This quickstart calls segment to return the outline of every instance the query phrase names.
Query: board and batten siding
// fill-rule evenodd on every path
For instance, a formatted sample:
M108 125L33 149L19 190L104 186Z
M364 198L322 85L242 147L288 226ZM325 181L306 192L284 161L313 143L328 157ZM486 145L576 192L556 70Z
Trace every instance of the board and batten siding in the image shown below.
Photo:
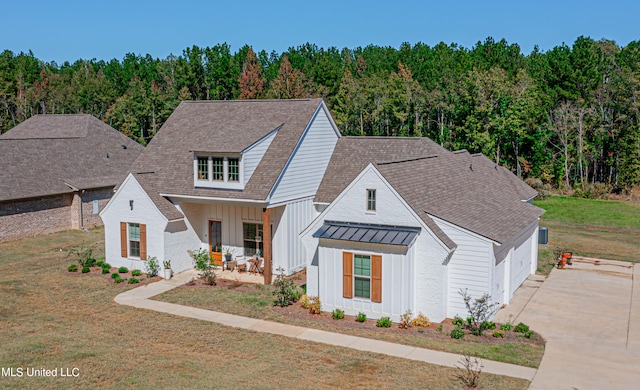
M276 204L307 197L315 196L332 154L338 137L324 109L319 107L307 130L287 165L282 176L277 183L271 195L270 204Z
M466 289L472 297L477 298L486 293L491 294L493 290L490 284L492 267L490 262L491 254L491 241L453 224L434 217L434 220L438 225L458 246L454 252L448 266L448 292L447 317L452 318L457 315L466 318L467 310L459 292Z
M123 257L121 253L120 222L146 224L147 255L157 257L159 261L165 260L164 230L167 224L167 220L160 212L134 177L129 175L100 214L105 226L105 261L115 267L125 266L130 269L138 269L144 271L146 267L146 260L133 258ZM131 206L130 201L133 201L133 210Z
M312 198L302 200L290 202L283 206L276 207L272 209L272 219L278 221L277 230L274 225L273 245L274 263L278 263L284 268L286 273L289 274L296 272L304 268L305 264L305 254L303 244L298 235L311 223L315 216ZM278 267L274 267L274 272L277 268Z
M244 186L248 182L256 168L262 159L264 155L277 133L277 131L273 131L265 137L249 147L245 150L242 156L242 161L244 172L243 176L244 180Z
M415 271L413 267L414 262L412 251L407 251L407 247L321 239L319 250L318 284L323 311L331 311L339 307L349 315L356 315L360 312L366 313L367 318L378 319L388 315L394 321L399 321L401 315L408 309L413 309L413 275ZM357 254L382 256L382 298L380 303L374 302L370 299L358 298L343 298L343 255L345 251Z

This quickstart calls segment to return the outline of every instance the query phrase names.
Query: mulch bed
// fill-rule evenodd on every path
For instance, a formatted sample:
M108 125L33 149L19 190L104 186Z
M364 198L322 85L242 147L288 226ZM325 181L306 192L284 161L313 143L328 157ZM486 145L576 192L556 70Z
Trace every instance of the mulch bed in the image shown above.
M354 316L345 315L344 319L334 320L330 312L323 312L319 314L312 314L298 303L285 307L273 306L271 309L280 315L298 319L312 321L346 329L357 329L385 333L394 333L412 336L451 340L450 332L455 328L450 319L447 319L441 323L433 323L428 327L419 327L413 326L407 329L400 328L399 324L394 323L388 328L377 327L375 319L368 319L361 323L355 320ZM544 339L536 333L531 339L524 338L521 334L511 331L505 331L505 338L499 338L493 337L494 330L488 330L481 336L466 335L460 342L487 343L497 344L502 343L517 343L521 342L538 345L545 345ZM206 285L202 279L194 279L182 287L197 288L226 289L242 292L255 292L257 284L218 278L215 286ZM442 324L442 331L437 330ZM501 324L496 324L498 330Z
M109 282L107 283L122 286L141 286L161 280L163 278L159 276L149 277L144 272L139 276L134 277L139 280L139 283L129 284L127 280L133 277L131 271L124 273L119 273L121 279L127 279L120 283L115 283L113 278L111 276L112 273L118 273L118 267L111 267L110 272L106 274L102 274L102 268L94 265L90 267L90 272L86 273L81 273L81 267L78 267L77 272L69 272L67 269L65 272L70 275L81 276L86 275L97 276Z

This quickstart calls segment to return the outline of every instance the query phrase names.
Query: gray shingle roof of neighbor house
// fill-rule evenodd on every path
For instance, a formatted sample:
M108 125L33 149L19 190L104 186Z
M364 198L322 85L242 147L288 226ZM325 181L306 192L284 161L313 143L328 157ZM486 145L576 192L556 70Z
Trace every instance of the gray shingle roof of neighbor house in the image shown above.
M87 189L114 186L124 178L130 166L144 148L140 145L94 117L83 115L37 115L28 119L0 136L0 201L28 198L74 192L74 189Z
M516 180L521 181L507 170L508 176L504 171L484 157L473 156L465 151L451 153L443 153L437 156L390 163L377 164L377 168L385 178L412 208L417 213L436 217L459 226L502 244L506 243L538 219L545 211L522 201L529 198L530 191L525 192L522 186L514 185Z
M144 173L145 178L141 184L149 192L165 194L265 201L293 151L321 103L323 99L297 99L293 100L246 100L224 101L184 101L178 106L134 164L133 173ZM193 156L195 152L207 152L236 153L240 152L276 129L278 130L267 151L243 190L194 188ZM158 206L165 216L170 219L168 208ZM164 203L158 198L156 205Z

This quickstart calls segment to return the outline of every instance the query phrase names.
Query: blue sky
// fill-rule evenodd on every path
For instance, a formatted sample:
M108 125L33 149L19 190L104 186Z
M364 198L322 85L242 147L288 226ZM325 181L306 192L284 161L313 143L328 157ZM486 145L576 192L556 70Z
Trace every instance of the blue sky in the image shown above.
M37 0L26 2L11 0L0 0L0 7L4 16L0 25L0 50L10 50L16 53L32 50L35 56L43 61L70 62L80 59L122 59L128 52L162 58L170 54L180 55L186 47L194 45L203 47L228 42L233 52L247 43L256 50L281 51L309 42L321 47L354 48L371 44L398 48L402 42L422 42L432 46L440 42L455 43L468 48L490 36L497 40L504 38L510 43L517 43L526 55L537 45L545 51L563 43L571 45L580 34L595 39L608 38L623 46L640 38L637 19L640 14L640 1L547 0L513 1L409 1L405 0L369 1L271 1L267 0L219 1L150 1L122 0L94 1Z

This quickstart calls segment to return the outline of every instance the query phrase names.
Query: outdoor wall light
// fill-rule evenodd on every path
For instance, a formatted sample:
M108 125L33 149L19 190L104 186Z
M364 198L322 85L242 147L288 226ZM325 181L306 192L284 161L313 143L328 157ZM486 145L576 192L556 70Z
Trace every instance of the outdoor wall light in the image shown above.
M132 209L133 211L134 200L130 200L129 203L131 211Z

